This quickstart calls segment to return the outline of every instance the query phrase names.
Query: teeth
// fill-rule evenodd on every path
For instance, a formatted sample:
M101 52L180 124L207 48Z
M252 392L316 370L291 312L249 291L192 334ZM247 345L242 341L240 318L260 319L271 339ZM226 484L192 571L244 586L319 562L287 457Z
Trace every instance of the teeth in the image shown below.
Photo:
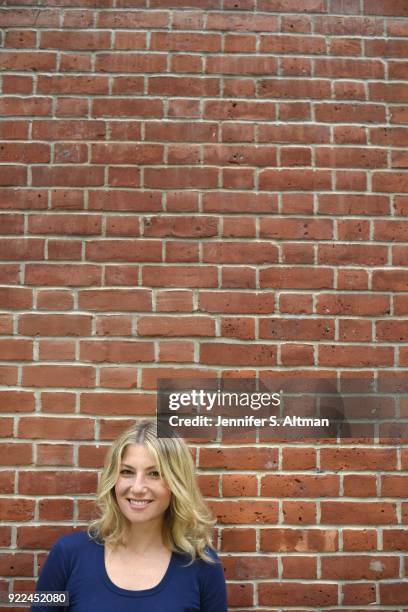
M150 500L137 500L129 499L130 504L133 505L143 506L148 504L149 502L150 504Z

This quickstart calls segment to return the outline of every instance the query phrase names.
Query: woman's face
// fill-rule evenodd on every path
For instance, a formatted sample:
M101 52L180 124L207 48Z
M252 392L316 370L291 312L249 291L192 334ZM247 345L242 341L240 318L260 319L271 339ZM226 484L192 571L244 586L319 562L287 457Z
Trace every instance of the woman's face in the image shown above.
M141 444L130 444L125 449L120 466L120 472L115 487L115 492L118 505L123 515L133 524L155 521L159 527L162 523L165 512L170 505L171 493L165 481L160 477L157 466L153 457L145 445Z

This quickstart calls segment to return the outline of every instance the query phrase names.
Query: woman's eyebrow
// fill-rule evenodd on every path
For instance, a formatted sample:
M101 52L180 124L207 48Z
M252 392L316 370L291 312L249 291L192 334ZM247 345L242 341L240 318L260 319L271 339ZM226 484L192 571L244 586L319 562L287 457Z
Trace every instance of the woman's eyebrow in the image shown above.
M125 467L127 468L134 469L133 466L129 465L130 464L121 463L121 467ZM157 467L156 465L152 465L145 468L144 469L148 470L153 469L157 469Z

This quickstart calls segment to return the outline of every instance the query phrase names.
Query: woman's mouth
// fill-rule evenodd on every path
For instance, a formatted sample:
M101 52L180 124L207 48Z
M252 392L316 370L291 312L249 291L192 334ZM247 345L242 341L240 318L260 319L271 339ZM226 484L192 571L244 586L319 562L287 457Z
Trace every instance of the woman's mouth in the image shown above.
M127 497L127 501L129 502L131 508L138 509L142 509L148 506L153 500L139 500L128 498Z

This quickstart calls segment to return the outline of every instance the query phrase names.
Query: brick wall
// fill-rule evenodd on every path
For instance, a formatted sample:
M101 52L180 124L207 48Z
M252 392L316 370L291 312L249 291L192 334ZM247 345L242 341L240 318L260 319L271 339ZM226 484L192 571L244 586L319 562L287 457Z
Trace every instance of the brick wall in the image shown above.
M56 0L4 0L0 9L1 38L0 207L0 398L1 408L0 587L30 590L48 549L57 537L90 519L98 469L110 440L139 415L154 414L156 379L161 376L265 376L279 372L335 377L405 374L408 363L408 246L407 64L408 2L404 0ZM403 611L408 604L407 449L403 444L377 444L364 440L359 444L249 444L196 445L202 487L219 519L219 541L230 586L230 607L236 610L388 609Z

